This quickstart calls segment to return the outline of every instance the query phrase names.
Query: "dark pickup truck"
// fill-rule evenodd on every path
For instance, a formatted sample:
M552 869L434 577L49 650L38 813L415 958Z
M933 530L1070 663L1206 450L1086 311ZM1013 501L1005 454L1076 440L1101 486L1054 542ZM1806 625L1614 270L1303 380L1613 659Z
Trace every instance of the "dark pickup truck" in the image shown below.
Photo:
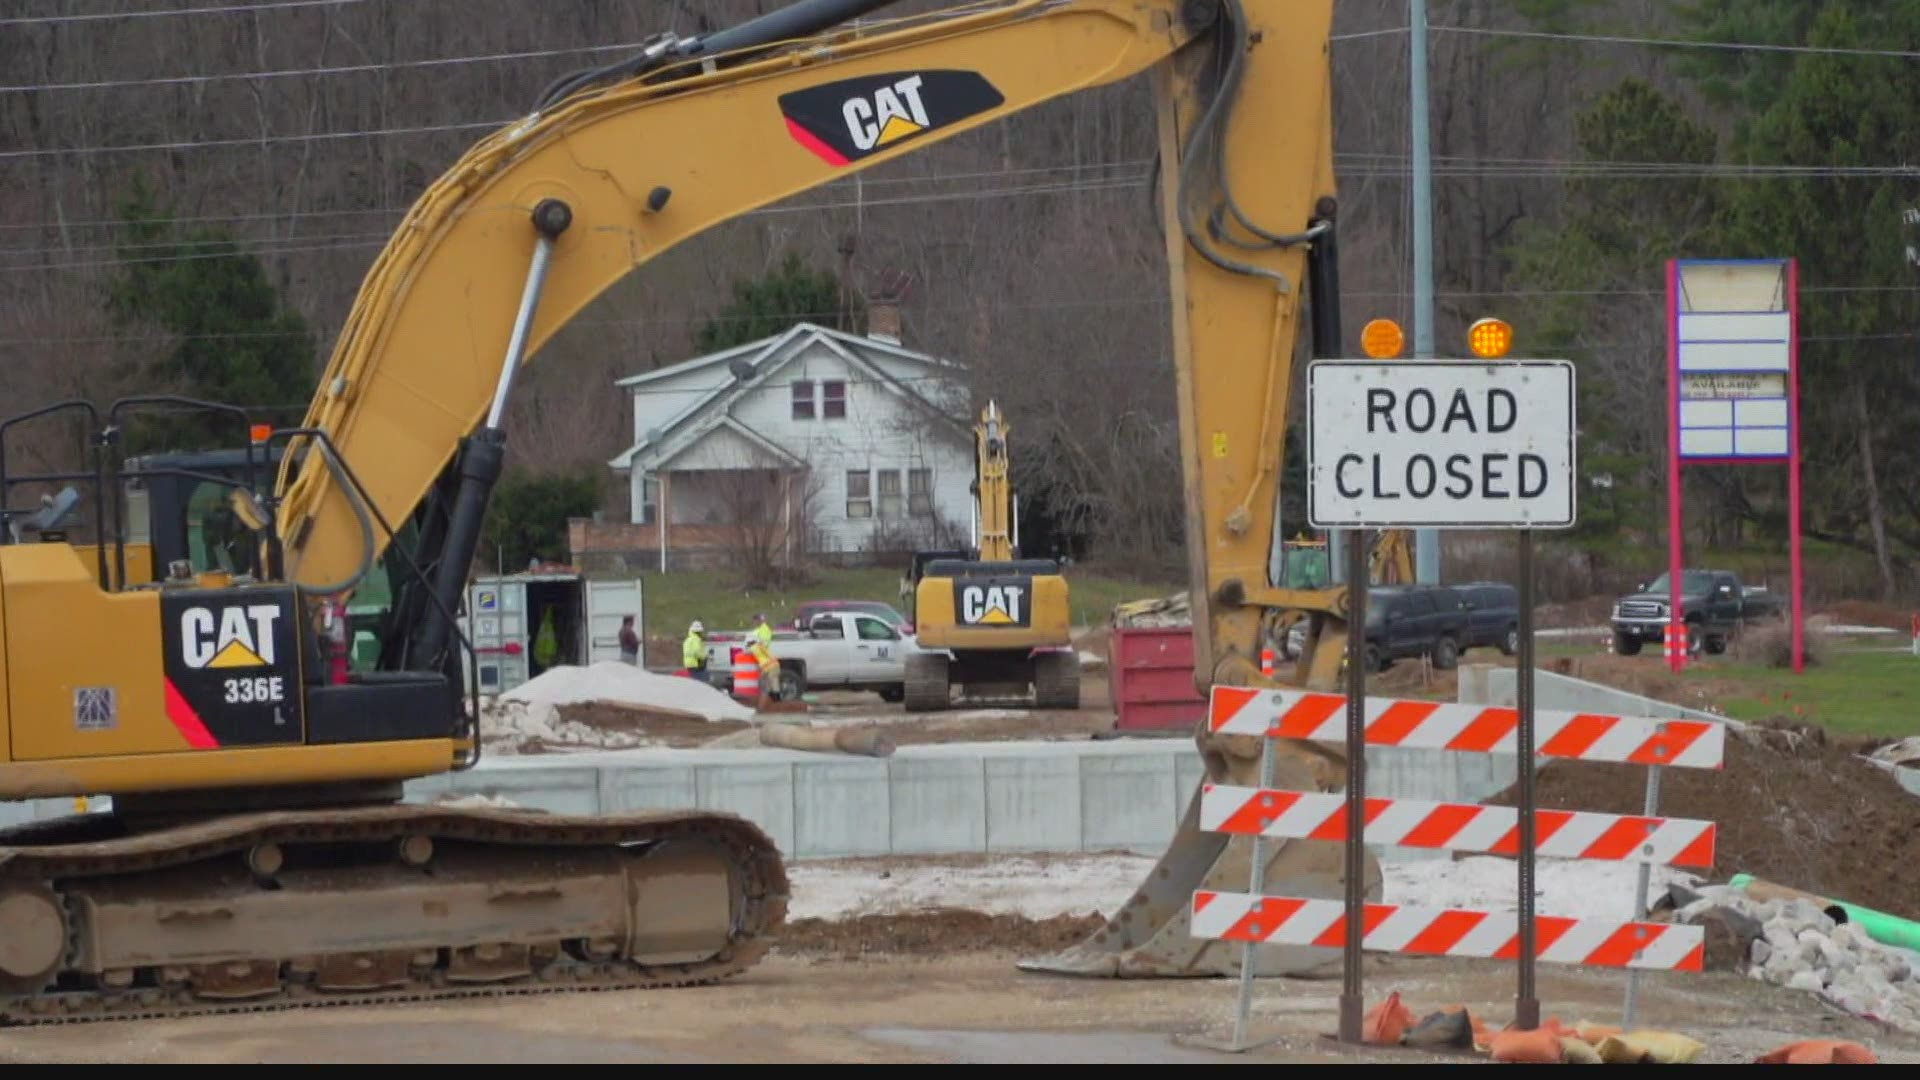
M1685 570L1681 579L1681 615L1688 628L1688 654L1725 652L1729 641L1746 625L1785 617L1785 607L1781 598L1765 590L1743 586L1736 575L1726 571ZM1634 594L1618 599L1612 608L1611 623L1616 653L1635 656L1645 644L1661 645L1669 619L1670 575L1663 574Z

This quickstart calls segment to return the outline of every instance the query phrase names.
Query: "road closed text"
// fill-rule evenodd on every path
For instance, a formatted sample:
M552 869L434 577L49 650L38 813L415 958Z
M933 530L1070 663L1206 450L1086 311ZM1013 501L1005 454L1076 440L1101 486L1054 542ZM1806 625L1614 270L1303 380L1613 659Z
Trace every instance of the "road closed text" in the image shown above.
M1324 361L1315 363L1309 375L1309 518L1315 527L1565 527L1573 518L1573 411L1571 366L1556 362L1499 363Z
M1491 450L1475 453L1460 451L1449 453L1416 452L1389 463L1385 454L1343 453L1334 464L1334 485L1341 498L1426 499L1437 495L1449 499L1535 499L1545 493L1549 483L1547 459L1537 453ZM1406 432L1423 435L1460 436L1479 433L1498 434L1511 431L1517 422L1518 408L1513 392L1499 387L1487 389L1480 400L1474 400L1465 389L1457 388L1443 404L1429 388L1417 387L1403 392L1390 388L1371 388L1366 393L1366 434L1376 436Z

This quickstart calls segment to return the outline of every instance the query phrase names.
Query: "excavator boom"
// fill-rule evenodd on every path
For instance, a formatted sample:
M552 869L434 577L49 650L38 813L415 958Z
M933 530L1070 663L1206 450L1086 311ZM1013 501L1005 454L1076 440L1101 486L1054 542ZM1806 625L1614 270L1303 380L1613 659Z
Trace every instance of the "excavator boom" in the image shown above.
M97 575L64 543L0 545L0 615L7 633L0 798L110 793L116 809L0 837L0 1020L27 1022L587 986L664 986L721 979L754 962L785 915L786 873L766 833L730 814L682 811L581 818L399 803L399 782L471 764L479 740L458 701L457 611L492 486L508 454L504 415L518 368L612 283L712 225L1064 96L1149 73L1153 77L1186 500L1199 684L1256 683L1259 636L1280 611L1311 611L1319 628L1295 676L1331 685L1344 593L1282 588L1269 580L1289 392L1306 294L1319 350L1338 347L1328 40L1333 0L995 0L845 29L885 0L804 0L739 27L693 40L663 34L633 58L557 82L528 116L482 139L420 196L366 276L302 427L289 435L276 489L234 501L234 514L262 535L264 581L182 576L136 584ZM1159 874L1089 948L1037 967L1104 974L1226 972L1239 954L1188 939L1183 892L1244 869L1244 851L1196 830L1197 799ZM377 673L329 680L309 614L347 598L377 560L398 550L412 573L397 585ZM1281 844L1269 881L1297 896L1339 896L1337 845ZM1279 784L1330 791L1343 769L1334 750L1287 743ZM1211 780L1250 784L1257 746L1198 737ZM1261 970L1308 970L1325 961L1325 950L1265 951Z

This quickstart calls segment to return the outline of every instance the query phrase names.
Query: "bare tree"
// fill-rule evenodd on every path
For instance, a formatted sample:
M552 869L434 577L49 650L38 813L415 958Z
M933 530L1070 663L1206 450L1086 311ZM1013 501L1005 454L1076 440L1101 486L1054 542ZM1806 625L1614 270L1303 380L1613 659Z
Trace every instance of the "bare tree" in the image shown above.
M814 468L777 461L763 455L736 451L713 456L714 467L683 475L700 488L711 509L730 565L748 588L779 588L804 582L807 576L809 539L823 483Z

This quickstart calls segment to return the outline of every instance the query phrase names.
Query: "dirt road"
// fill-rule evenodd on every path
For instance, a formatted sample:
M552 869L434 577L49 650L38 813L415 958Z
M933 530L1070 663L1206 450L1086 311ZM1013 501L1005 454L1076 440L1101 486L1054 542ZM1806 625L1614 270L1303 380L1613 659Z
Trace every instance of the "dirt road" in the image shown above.
M1257 1063L1335 1060L1433 1061L1409 1050L1344 1048L1325 1037L1336 1026L1338 983L1266 980L1259 989L1252 1033L1278 1042L1245 1056L1222 1055L1175 1041L1175 1036L1224 1036L1231 1016L1233 984L1227 980L1119 982L1065 979L1019 973L1006 954L923 959L884 957L853 961L783 954L726 986L699 989L541 996L433 1006L333 1010L16 1030L0 1033L0 1062L35 1063L129 1061L193 1063L252 1062L820 1062L963 1063L1028 1062ZM1920 1062L1920 1043L1824 1010L1809 996L1726 975L1649 975L1642 986L1642 1016L1706 1042L1708 1060L1737 1063L1797 1037L1845 1037L1870 1045L1883 1061ZM1512 969L1501 964L1455 964L1382 957L1369 964L1369 1002L1397 988L1416 1014L1463 1001L1498 1026L1511 1014ZM1546 1012L1566 1020L1613 1021L1620 1007L1621 974L1542 967L1539 982Z

